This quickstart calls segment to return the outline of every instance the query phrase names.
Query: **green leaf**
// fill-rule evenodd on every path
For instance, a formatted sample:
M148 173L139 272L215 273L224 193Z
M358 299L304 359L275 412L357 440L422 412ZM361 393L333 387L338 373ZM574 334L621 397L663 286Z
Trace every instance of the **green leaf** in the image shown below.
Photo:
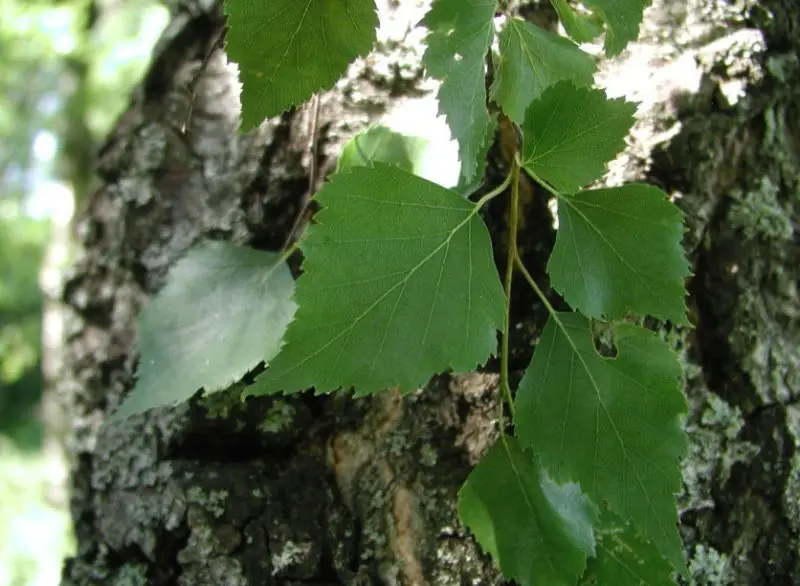
M625 520L632 520L639 530L651 540L676 569L685 571L681 541L678 533L675 494L681 487L680 460L686 452L686 440L679 420L686 410L686 402L680 387L681 367L671 349L648 330L629 324L616 324L615 339L617 356L611 359L600 356L595 349L588 320L576 313L553 313L550 318L535 349L532 361L519 386L516 401L515 429L522 445L533 449L545 470L558 482L577 482L594 503L605 503Z
M603 33L603 22L601 17L593 14L582 14L577 12L570 6L566 0L551 0L551 3L555 9L568 35L575 41L579 43L589 42Z
M650 5L651 0L583 0L584 5L602 18L606 24L606 35L604 45L605 51L608 56L614 56L622 52L630 41L635 41L639 34L639 29L642 22L644 9Z
M546 88L562 80L572 80L577 86L592 85L596 66L592 58L571 41L517 18L511 18L499 35L500 53L496 62L496 75L491 88L491 95L511 120L521 124L525 118L525 111L533 100L539 97Z
M469 197L473 194L485 184L486 171L488 164L488 155L493 145L493 138L496 128L496 118L492 118L492 124L490 138L479 152L477 156L477 162L476 171L473 177L468 180L461 174L456 186L451 188L461 194L465 197Z
M393 131L383 126L373 126L354 136L344 147L338 161L337 171L341 172L356 166L369 166L376 162L397 166L402 169L415 174L428 145L429 141L424 138L404 135Z
M306 102L316 91L329 89L346 70L351 61L370 52L375 40L378 21L374 0L226 0L224 6L229 28L226 51L230 59L238 63L242 88L242 126L244 131L258 125L266 118L280 114L292 106Z
M654 545L637 532L630 523L625 523L616 515L605 509L600 512L600 521L596 526L595 534L597 539L596 557L589 559L586 571L580 583L585 585L602 586L606 585L621 586L675 586L675 582L672 578L673 570Z
M635 105L620 99L608 100L601 89L580 89L565 81L550 88L528 108L523 126L523 165L530 174L544 180L560 192L570 193L603 176L608 162L624 149L626 136L634 123Z
M457 371L470 371L497 350L496 331L503 326L504 294L493 258L488 229L477 214L479 207L457 193L393 167L376 163L374 167L354 167L348 173L338 174L315 197L323 207L301 244L305 259L297 287L298 314L286 334L286 346L248 392L252 394L299 391L315 386L318 393L354 386L358 396L397 386L406 391L421 387L433 375L450 367Z
M277 254L237 246L226 242L211 241L196 246L172 268L165 286L144 308L139 315L139 352L138 382L112 419L120 419L157 406L173 404L188 399L201 387L210 392L227 388L261 361L269 361L280 349L282 337L296 310L292 297L294 284L290 271Z
M462 177L468 182L475 176L479 168L479 160L493 136L495 125L494 118L490 117L486 105L485 74L485 59L494 35L493 19L497 8L497 0L434 0L433 4L423 21L429 30L427 40L428 46L423 57L423 63L430 75L442 81L438 96L440 113L445 115L453 136L459 145Z
M552 285L572 307L590 317L611 319L625 316L629 312L671 320L676 323L687 323L685 301L685 279L690 271L681 242L683 231L682 214L660 189L646 184L629 184L622 187L584 191L559 198L558 212L559 224L555 246L547 267Z
M472 531L483 548L492 555L506 578L515 580L523 586L573 586L584 570L588 556L595 555L593 524L596 519L596 509L575 484L558 485L549 478L530 453L525 453L513 437L501 437L472 471L459 493L458 507L460 518Z

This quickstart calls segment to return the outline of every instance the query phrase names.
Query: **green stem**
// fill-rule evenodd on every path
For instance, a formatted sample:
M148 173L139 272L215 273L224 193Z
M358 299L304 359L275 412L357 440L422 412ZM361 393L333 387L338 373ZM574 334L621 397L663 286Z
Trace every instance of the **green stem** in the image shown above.
M554 188L536 174L528 169L526 171L532 179L546 190L556 198L561 199L562 195Z
M515 263L516 267L521 273L539 298L550 314L555 323L561 331L586 372L591 372L591 368L584 357L581 353L578 345L574 339L571 332L566 328L564 323L559 317L558 313L548 300L544 293L535 281L523 263L517 251L515 249Z
M517 157L515 157L509 177L511 181L511 200L508 215L507 265L504 283L505 301L505 311L501 350L500 387L513 419L515 415L515 409L509 383L509 343L511 323L510 313L511 301L511 289L515 264L515 258L517 258L517 238L519 203L519 182L520 168ZM504 426L503 417L504 413L503 402L500 401L500 432L504 433Z
M550 303L544 293L537 284L523 263L516 250L514 256L514 261L517 268L532 288L550 314L558 321L557 317L557 313L554 307Z
M508 188L512 181L513 169L512 169L501 184L496 188L486 194L479 199L476 203L476 210L481 208L487 203L502 193Z
M518 249L515 244L514 249L514 264L534 291L553 318L560 326L562 322L558 319L556 311L524 265L520 256ZM560 193L537 175L528 169L526 170L530 177L551 194L557 198L562 198ZM521 166L521 162L518 153L515 153L515 163L517 167Z

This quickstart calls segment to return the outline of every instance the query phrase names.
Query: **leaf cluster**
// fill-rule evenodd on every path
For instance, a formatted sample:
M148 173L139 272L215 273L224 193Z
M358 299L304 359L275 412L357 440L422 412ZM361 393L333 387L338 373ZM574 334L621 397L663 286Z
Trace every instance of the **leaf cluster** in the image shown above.
M592 87L595 62L576 45L603 35L606 54L617 55L636 37L647 0L586 0L579 6L560 0L551 2L571 40L506 13L495 0L435 0L423 23L429 31L424 63L430 76L440 79L439 104L460 150L462 182L477 178L499 117L516 126L520 139L506 180L476 201L415 175L425 141L376 126L356 136L344 149L336 172L314 197L321 209L297 243L279 255L213 242L194 249L174 267L168 285L141 314L139 383L116 416L187 398L199 388L224 389L263 360L266 367L244 395L351 390L359 397L392 388L411 393L440 371L471 371L499 352L501 358L500 387L511 422L501 408L499 438L473 470L459 494L458 514L506 576L524 585L671 585L673 572L686 574L674 497L680 486L680 461L687 447L680 420L686 410L679 363L667 344L634 320L645 316L686 325L684 296L689 267L682 248L683 217L664 192L643 183L595 189L634 123L635 105ZM243 0L226 4L230 27L228 52L240 64L244 127L250 127L332 85L352 60L371 49L376 22L373 0ZM525 172L557 203L558 235L546 269L551 285L573 311L556 311L522 262L517 247L520 175ZM512 393L508 372L511 284L515 275L526 280L550 314L522 380ZM508 196L509 246L503 280L494 259L489 232L479 213L490 200ZM284 261L298 249L303 253L302 274L294 284ZM597 329L611 338L612 357L597 350ZM487 59L492 59L493 78L486 92Z

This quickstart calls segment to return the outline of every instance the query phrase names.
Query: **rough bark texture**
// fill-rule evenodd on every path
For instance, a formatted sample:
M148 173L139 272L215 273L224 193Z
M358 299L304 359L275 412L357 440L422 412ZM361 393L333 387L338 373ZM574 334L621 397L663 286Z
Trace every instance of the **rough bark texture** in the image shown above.
M308 126L305 111L281 117L244 136L237 134L238 99L235 72L215 46L224 22L216 2L186 0L175 5L173 21L156 50L150 70L98 157L99 186L75 224L82 251L62 294L69 311L66 364L58 392L72 416L72 508L80 550L65 566L63 584L160 585L435 585L502 584L502 580L456 518L456 491L494 435L497 389L493 363L483 373L438 377L419 393L403 398L390 392L372 399L299 396L239 401L237 388L101 428L104 419L132 386L135 364L135 315L146 298L159 290L171 265L199 238L220 238L274 250L282 244L306 189ZM608 64L604 75L609 89L644 101L631 147L615 166L609 181L639 179L656 183L674 196L688 215L687 246L694 264L690 304L695 330L661 330L686 360L691 445L680 503L686 550L695 584L800 584L800 301L797 288L800 251L797 241L800 126L797 49L800 44L800 7L795 0L692 0L684 3L655 1L640 41L620 63ZM329 169L343 141L401 100L431 91L421 80L418 47L407 37L404 48L384 41L374 57L352 68L346 80L322 98L320 167ZM545 316L520 287L512 362L518 376L526 365ZM539 277L554 234L543 196L528 208L523 250ZM411 1L384 6L386 22L402 22ZM504 226L493 205L488 220L501 250ZM198 78L190 116L186 86Z

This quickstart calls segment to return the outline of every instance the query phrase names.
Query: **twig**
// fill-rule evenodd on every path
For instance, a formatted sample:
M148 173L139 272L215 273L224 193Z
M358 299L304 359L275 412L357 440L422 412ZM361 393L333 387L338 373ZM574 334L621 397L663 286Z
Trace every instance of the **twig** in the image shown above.
M292 241L304 220L306 211L314 192L317 180L318 167L317 163L318 157L318 129L320 106L319 94L315 94L312 99L311 110L312 108L310 135L308 150L310 151L309 181L307 191L302 199L300 208L295 220L281 249L286 249Z
M193 106L195 99L195 94L201 77L207 68L214 53L218 49L222 49L227 31L227 27L223 26L217 34L205 55L196 74L192 78L187 86L189 103L185 122L181 128L181 132L185 133L186 129L189 125L193 111Z

